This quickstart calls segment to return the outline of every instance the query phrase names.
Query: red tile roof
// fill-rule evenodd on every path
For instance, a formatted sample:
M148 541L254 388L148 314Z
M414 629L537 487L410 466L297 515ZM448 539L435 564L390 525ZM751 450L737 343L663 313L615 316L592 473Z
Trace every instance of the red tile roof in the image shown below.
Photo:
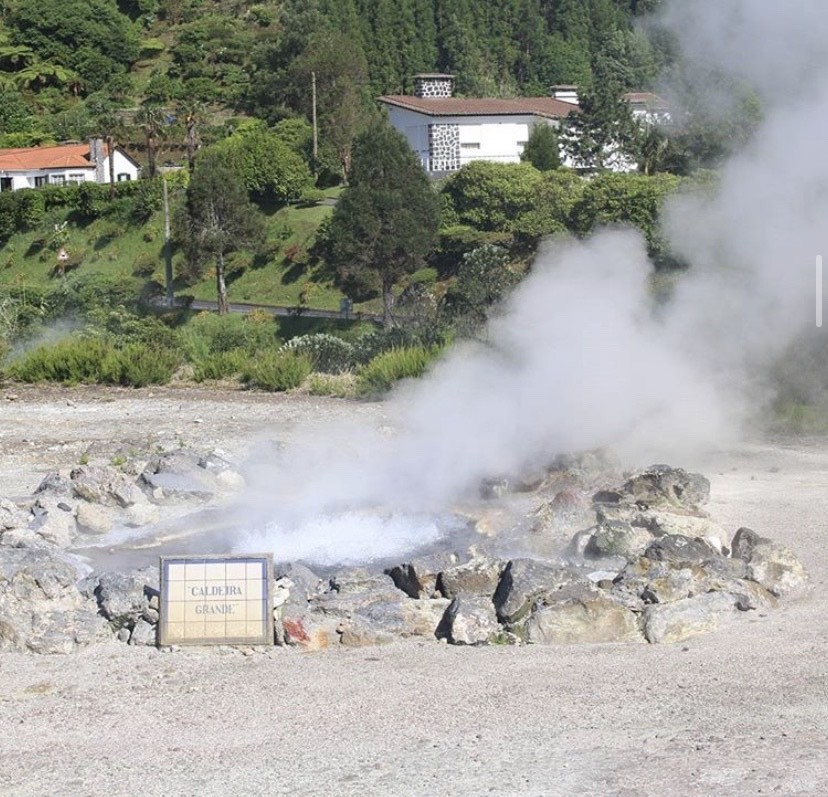
M377 99L383 103L431 116L497 116L532 115L550 118L563 118L579 110L578 106L548 97L527 97L508 99L423 98L405 95L382 96Z
M0 149L0 171L24 171L69 168L89 168L93 165L90 160L90 147L88 143L81 143L47 147ZM104 155L108 150L104 146Z

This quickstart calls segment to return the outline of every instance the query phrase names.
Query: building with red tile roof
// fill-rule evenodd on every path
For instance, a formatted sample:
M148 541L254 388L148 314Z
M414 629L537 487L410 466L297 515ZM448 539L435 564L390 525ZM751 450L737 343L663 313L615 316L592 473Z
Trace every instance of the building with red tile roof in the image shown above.
M0 149L0 191L15 190L53 185L78 184L84 182L109 183L109 151L101 139L90 139L89 142L40 147ZM115 181L137 180L140 172L140 165L120 147L115 147L113 154Z

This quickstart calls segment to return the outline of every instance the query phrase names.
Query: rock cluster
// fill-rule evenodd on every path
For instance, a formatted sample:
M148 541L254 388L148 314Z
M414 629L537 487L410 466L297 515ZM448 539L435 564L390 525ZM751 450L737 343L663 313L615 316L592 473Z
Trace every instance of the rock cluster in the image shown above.
M522 520L493 533L491 524L478 524L478 541L469 546L433 552L394 564L349 568L321 575L299 563L276 566L273 611L276 644L307 649L381 644L403 637L424 637L459 645L677 642L714 629L730 615L773 608L780 599L801 596L807 588L806 570L789 549L742 527L732 538L703 512L711 488L705 477L661 464L625 477L615 471L609 489L605 458L593 455L563 459L536 479L488 480L481 491L489 503L478 510L482 519L492 503L519 496ZM109 637L135 645L155 644L159 610L157 568L127 573L88 573L65 549L90 535L102 534L116 524L143 524L172 502L200 501L240 486L241 476L221 457L178 451L152 457L132 475L110 465L80 466L67 475L50 474L27 502L0 501L0 647L40 652L65 652Z

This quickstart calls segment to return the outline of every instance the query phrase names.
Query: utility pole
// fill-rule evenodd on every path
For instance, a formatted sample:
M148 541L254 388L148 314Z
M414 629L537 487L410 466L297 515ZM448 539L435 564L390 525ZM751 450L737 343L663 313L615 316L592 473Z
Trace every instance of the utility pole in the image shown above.
M171 229L168 190L166 175L162 173L163 195L163 203L165 230L164 248L165 268L166 294L166 303L169 308L174 307L173 278L171 242Z
M317 100L316 77L315 71L311 71L312 85L312 117L313 139L313 168L314 174L316 173L318 156L318 133L317 110Z

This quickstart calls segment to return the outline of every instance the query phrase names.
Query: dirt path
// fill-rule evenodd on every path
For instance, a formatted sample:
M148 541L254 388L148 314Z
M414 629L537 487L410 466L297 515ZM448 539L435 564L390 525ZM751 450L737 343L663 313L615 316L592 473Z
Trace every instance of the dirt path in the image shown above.
M690 464L703 468L713 481L712 514L730 530L746 524L794 548L812 572L813 595L767 615L742 615L717 633L672 646L625 645L468 649L412 642L377 648L308 654L279 649L253 654L200 650L166 653L114 644L93 648L71 658L0 654L0 795L176 794L577 795L672 797L769 794L810 796L828 794L828 566L828 448L820 439L749 445ZM172 391L18 391L14 401L0 395L0 495L31 492L46 464L71 464L91 441L149 433L242 450L251 434L283 436L304 419L380 411L376 405L352 405L299 397L281 398L235 393Z

